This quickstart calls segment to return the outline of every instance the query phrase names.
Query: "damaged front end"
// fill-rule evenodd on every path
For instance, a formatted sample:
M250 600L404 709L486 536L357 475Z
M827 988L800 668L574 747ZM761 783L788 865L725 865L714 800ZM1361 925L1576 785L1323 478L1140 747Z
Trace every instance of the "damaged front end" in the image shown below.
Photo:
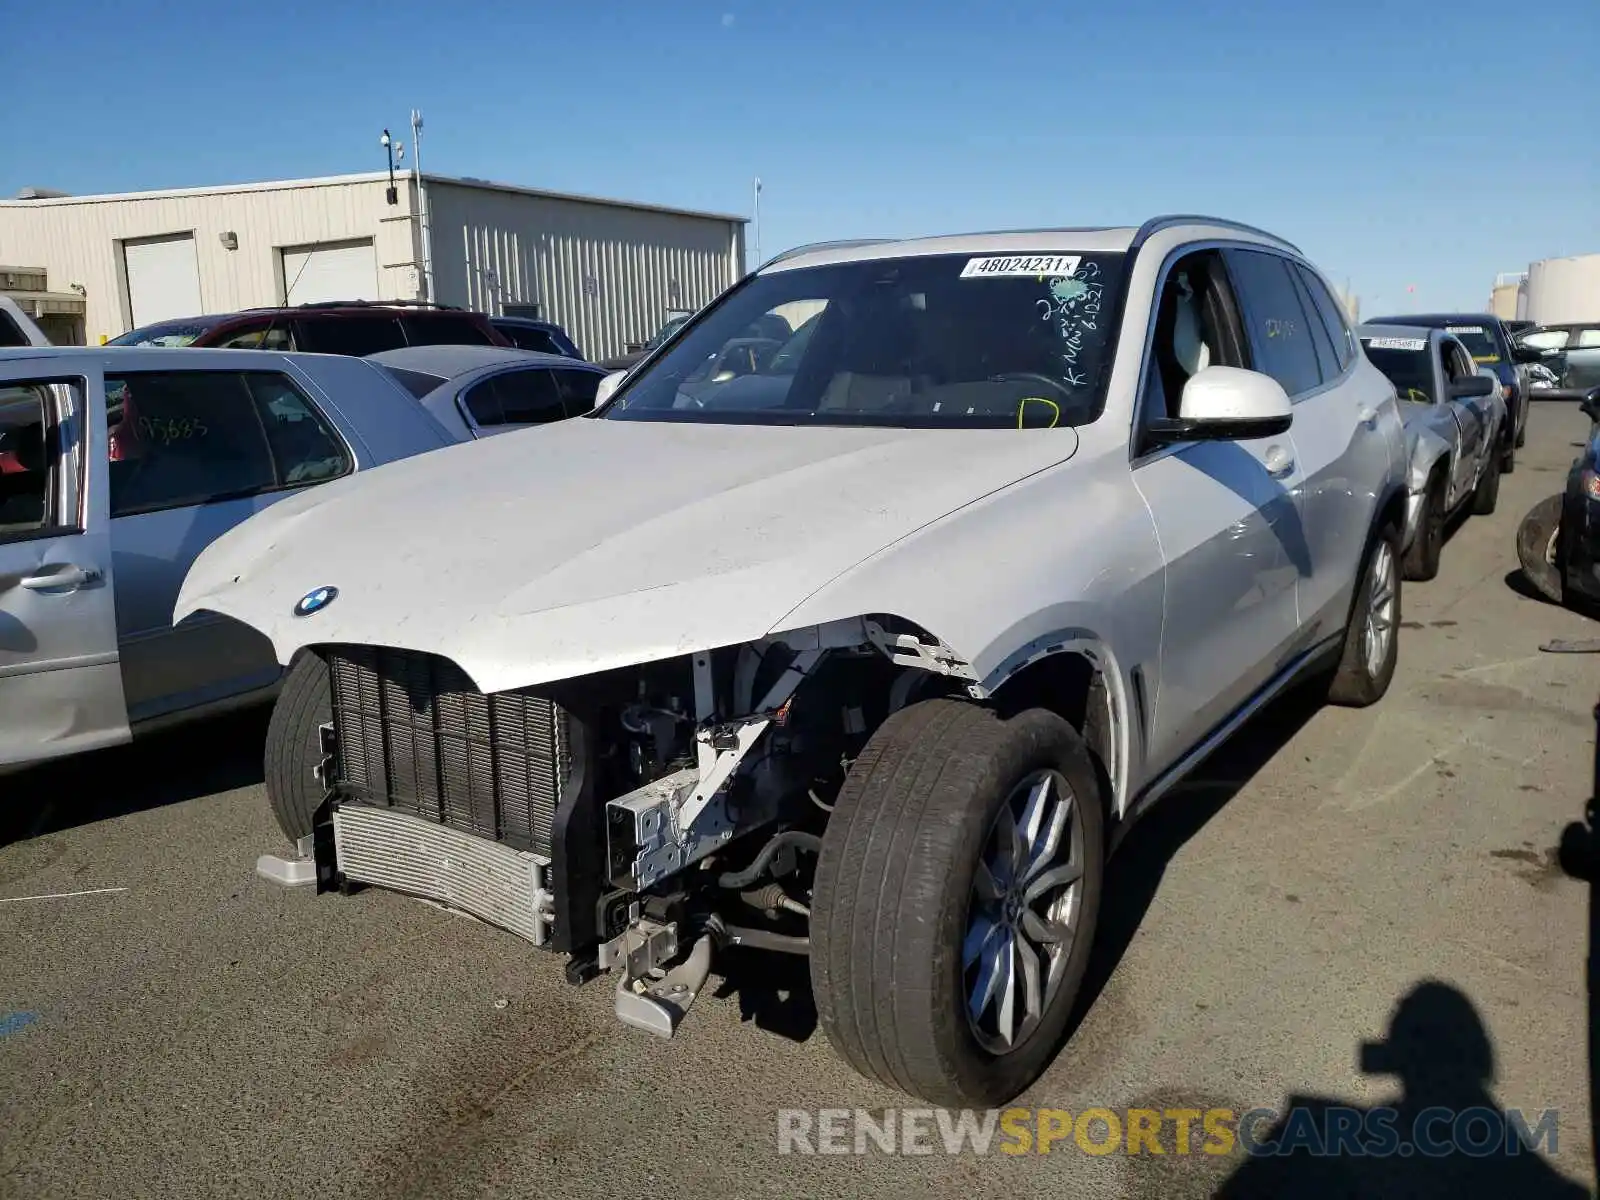
M747 643L512 691L484 694L450 659L367 644L316 647L328 670L332 707L315 770L327 791L311 840L319 892L374 884L449 905L569 957L567 978L580 984L602 971L617 972L617 1015L627 1023L669 1037L704 983L717 945L742 945L806 954L811 881L823 828L845 774L872 732L896 707L944 691L983 696L971 667L934 637L894 617L868 617L812 626Z

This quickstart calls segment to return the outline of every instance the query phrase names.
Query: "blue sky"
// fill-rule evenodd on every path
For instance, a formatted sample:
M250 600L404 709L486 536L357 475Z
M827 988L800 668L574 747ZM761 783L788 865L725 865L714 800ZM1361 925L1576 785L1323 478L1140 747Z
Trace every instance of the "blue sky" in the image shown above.
M1483 305L1493 277L1537 258L1600 250L1600 152L1593 138L1600 7L1594 0L1547 0L1532 11L1469 0L1432 10L1360 0L1337 7L1300 0L1219 5L1150 0L1090 4L723 0L658 3L350 3L279 0L247 8L164 1L160 20L124 3L82 0L70 7L11 2L0 38L0 73L36 82L11 93L0 135L0 197L28 185L112 191L354 172L382 167L381 128L402 129L413 106L425 113L424 164L429 171L749 214L752 176L762 177L762 252L833 237L1125 222L1166 211L1204 211L1261 224L1295 241L1341 285L1348 278L1365 311Z

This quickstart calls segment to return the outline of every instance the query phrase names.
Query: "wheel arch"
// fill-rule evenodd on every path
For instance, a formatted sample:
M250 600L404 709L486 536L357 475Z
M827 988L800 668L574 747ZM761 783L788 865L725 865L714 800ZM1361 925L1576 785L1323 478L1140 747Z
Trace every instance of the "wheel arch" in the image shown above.
M1142 720L1134 714L1135 705L1142 710L1143 701L1129 695L1130 681L1109 645L1091 630L1066 629L1038 638L1010 654L981 681L990 703L1002 711L1018 711L1030 707L1043 707L1063 717L1082 735L1101 773L1109 820L1125 813L1130 783L1130 765L1142 748ZM1131 685L1136 694L1143 689L1137 675Z

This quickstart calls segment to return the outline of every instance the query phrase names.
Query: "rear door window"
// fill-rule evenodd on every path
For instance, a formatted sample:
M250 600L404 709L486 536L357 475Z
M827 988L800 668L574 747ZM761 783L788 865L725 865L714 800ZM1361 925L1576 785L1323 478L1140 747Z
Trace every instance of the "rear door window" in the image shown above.
M406 342L398 320L392 315L352 314L336 316L310 316L297 319L296 341L299 349L312 352L362 356L404 346Z
M1344 310L1317 275L1302 264L1294 264L1294 268L1314 307L1329 338L1341 373L1349 366L1354 356L1354 336L1345 317Z
M505 372L493 378L495 390L500 399L504 424L541 424L563 419L566 414L560 390L551 371L544 369L529 369Z
M480 427L519 424L541 424L563 419L568 415L559 386L551 371L540 368L502 372L478 383L466 392L463 401L473 421Z
M1274 377L1291 397L1313 390L1321 385L1322 377L1307 316L1286 260L1271 253L1230 249L1224 252L1244 310L1246 330L1256 369Z
M169 371L128 373L106 378L111 514L113 518L274 491L341 475L352 469L348 453L324 417L287 377L276 372Z
M50 457L47 452L52 436L46 385L31 383L0 383L0 541L26 540L52 524L50 510Z

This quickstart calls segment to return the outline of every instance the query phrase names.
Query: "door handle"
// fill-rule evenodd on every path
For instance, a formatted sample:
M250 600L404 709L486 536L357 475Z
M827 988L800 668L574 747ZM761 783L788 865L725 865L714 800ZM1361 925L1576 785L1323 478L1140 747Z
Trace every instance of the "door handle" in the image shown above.
M1268 448L1265 457L1265 467L1270 477L1274 479L1283 479L1289 476L1295 470L1295 461L1292 455L1279 446L1275 445Z
M1374 427L1377 417L1377 413L1376 409L1369 407L1364 407L1357 413L1360 423L1369 428Z
M50 573L39 574L23 577L19 582L20 586L31 591L51 590L61 588L76 588L98 581L101 576L98 570L88 569L71 564L64 569Z

